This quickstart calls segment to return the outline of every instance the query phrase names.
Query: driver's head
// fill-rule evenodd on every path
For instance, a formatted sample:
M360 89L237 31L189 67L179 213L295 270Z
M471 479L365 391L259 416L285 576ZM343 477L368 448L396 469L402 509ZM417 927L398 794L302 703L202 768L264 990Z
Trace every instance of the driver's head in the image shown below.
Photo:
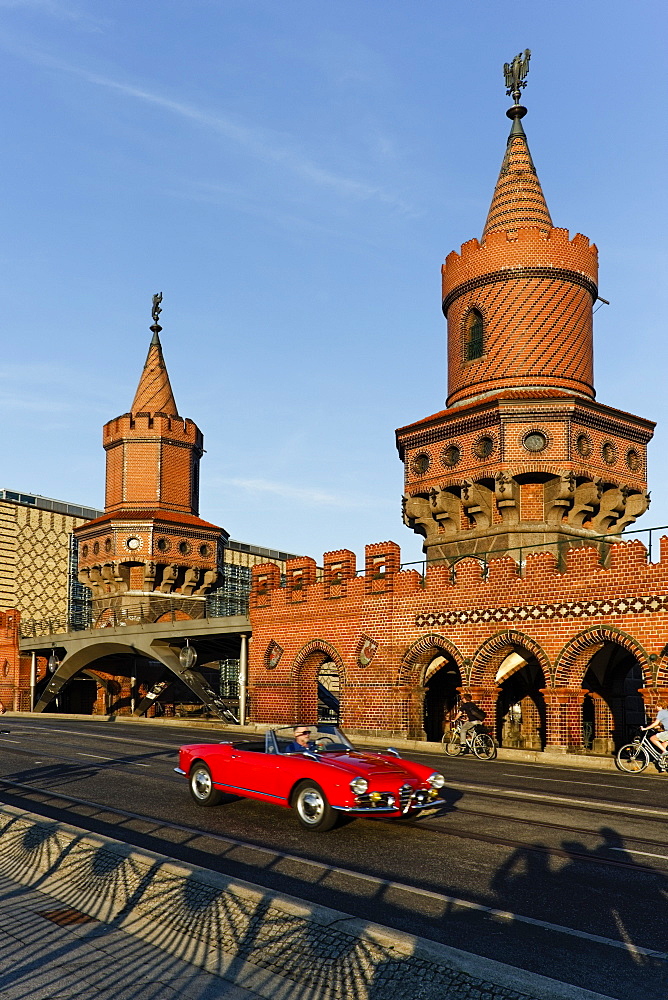
M303 746L307 745L309 741L311 733L310 728L303 725L294 726L294 737L296 742Z

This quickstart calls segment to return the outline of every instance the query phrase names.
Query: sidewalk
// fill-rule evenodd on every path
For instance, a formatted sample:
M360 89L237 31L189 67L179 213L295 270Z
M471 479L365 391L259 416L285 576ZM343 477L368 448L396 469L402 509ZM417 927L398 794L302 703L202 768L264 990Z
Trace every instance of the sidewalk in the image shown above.
M293 897L129 845L5 805L0 807L0 996L12 1000L210 1000L464 1000L608 1000L598 994ZM79 920L63 927L54 920Z
M108 925L94 920L62 927L44 915L50 912L55 919L66 919L68 909L55 899L0 876L0 996L5 1000L261 1000L258 994L222 980L218 977Z

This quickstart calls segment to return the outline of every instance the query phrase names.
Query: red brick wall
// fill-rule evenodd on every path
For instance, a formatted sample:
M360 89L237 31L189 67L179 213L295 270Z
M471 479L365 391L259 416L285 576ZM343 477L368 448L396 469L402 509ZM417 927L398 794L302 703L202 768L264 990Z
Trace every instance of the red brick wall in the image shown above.
M653 706L668 682L668 539L661 539L661 562L652 565L641 542L620 543L611 547L608 568L603 567L594 548L569 550L562 573L549 553L528 556L522 576L513 560L507 557L491 561L486 576L477 560L459 562L455 576L447 565L429 567L424 582L416 571L398 572L399 547L390 542L367 547L365 575L352 577L352 564L334 592L325 579L300 588L298 601L289 588L281 588L273 566L254 567L251 603L252 640L249 673L253 719L262 722L297 722L314 711L313 663L331 659L339 665L342 688L342 724L348 728L419 734L422 724L422 679L429 652L446 652L459 667L464 684L473 684L483 700L487 699L493 725L497 688L494 680L500 664L513 648L537 659L545 679L548 743L560 748L582 745L582 682L592 655L606 643L615 643L632 652L642 668L648 705ZM362 665L358 654L366 638L378 646L369 664ZM272 642L284 650L277 666L269 668L266 652ZM386 553L386 573L374 572L373 560ZM324 554L325 565L333 561L331 553Z

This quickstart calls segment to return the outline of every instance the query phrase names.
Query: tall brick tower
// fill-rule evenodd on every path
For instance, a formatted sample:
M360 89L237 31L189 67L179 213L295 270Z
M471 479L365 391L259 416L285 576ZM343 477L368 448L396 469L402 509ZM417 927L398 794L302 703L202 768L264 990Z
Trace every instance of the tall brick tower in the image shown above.
M448 353L448 396L445 410L397 430L397 445L405 466L404 522L423 537L427 560L452 562L463 555L507 552L519 560L527 551L549 549L558 555L572 544L591 544L598 536L618 534L647 509L646 448L655 424L594 401L592 305L597 301L597 248L585 237L553 226L521 122L527 111L518 103L529 58L528 51L506 67L506 81L515 103L506 113L513 123L481 240L472 239L448 255L442 270L443 311L447 319Z
M141 610L141 614L152 620L173 609L176 596L181 615L193 618L204 617L206 594L216 585L228 532L199 518L199 464L203 451L203 435L192 420L179 417L162 351L159 335L160 296L154 296L152 339L131 410L107 423L102 430L106 458L105 514L75 530L79 545L79 580L93 591L94 621L104 622L104 615L120 608Z

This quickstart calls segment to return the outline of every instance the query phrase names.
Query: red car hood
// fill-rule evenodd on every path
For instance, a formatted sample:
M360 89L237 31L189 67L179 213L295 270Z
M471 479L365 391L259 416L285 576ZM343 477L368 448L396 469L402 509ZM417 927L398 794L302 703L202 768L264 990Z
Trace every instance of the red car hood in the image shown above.
M403 776L414 778L414 774L406 769L399 760L390 762L376 755L356 751L349 753L322 753L317 756L321 763L329 764L355 775L362 775L367 777L376 776Z

